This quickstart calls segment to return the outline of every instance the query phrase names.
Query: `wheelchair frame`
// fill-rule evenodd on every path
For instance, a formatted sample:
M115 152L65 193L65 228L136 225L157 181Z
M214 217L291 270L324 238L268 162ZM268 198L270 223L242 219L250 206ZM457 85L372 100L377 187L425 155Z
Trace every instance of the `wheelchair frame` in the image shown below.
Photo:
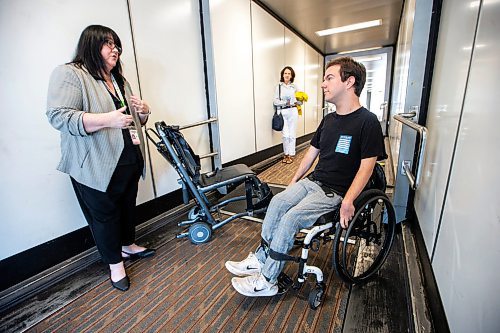
M210 241L213 231L238 218L265 212L273 194L266 183L260 181L255 174L244 164L232 166L204 174L200 174L200 157L194 153L177 126L167 126L163 121L155 123L156 131L149 128L146 132L148 139L153 142L160 153L174 168L180 176L178 180L182 189L184 204L188 204L190 195L194 198L196 205L189 212L187 221L180 222L178 226L190 226L187 230L177 235L176 238L188 237L194 245ZM215 190L221 191L232 185L236 186L245 183L245 195L227 199L212 205L206 194ZM220 212L220 209L230 203L245 200L247 205L245 212L235 214L223 220L215 219L211 213ZM202 186L202 177L208 178L225 171L244 172L243 173L206 186ZM148 131L154 133L160 140L156 141L149 135Z
M318 267L307 264L309 250L318 251L322 243L334 242L333 253L333 266L336 273L347 284L362 284L372 279L385 261L390 251L394 238L396 226L396 220L394 207L385 193L385 178L382 167L378 163L368 185L379 187L379 189L365 189L354 202L355 212L347 229L340 228L340 207L320 217L311 229L304 229L299 232L306 235L302 238L296 238L296 244L302 247L300 257L274 258L278 260L286 260L298 262L298 274L295 282L283 272L278 279L279 292L284 293L291 287L296 290L300 289L305 282L308 275L314 275L316 279L316 286L310 291L308 299L310 307L315 310L324 300L326 287L322 270ZM352 266L358 261L356 257L349 256L349 253L361 257L361 261L368 262L369 266L361 267L360 265ZM374 255L375 246L380 246L380 250ZM364 252L361 248L364 244L369 249ZM380 209L377 205L383 205Z

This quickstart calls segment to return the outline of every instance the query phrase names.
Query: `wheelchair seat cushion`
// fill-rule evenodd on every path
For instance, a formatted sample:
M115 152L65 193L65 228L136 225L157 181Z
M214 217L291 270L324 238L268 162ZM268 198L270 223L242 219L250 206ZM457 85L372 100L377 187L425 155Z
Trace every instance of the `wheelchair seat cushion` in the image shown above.
M330 222L334 222L334 225L339 219L339 208L341 207L336 207L335 209L322 215L318 218L314 224L315 225L322 225Z
M200 184L205 187L220 183L229 180L237 178L241 176L255 176L255 174L247 165L243 164L239 164L230 166L217 170L213 173L202 174L200 180ZM244 178L236 182L239 183L244 183Z

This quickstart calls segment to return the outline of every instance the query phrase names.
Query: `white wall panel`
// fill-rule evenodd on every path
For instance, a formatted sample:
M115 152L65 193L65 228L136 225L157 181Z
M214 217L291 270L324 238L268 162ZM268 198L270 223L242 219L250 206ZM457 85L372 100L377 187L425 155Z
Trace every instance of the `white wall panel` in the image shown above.
M303 91L305 84L305 42L300 39L299 37L292 33L289 29L285 28L285 65L290 66L295 70L296 76L294 82L296 86L299 91ZM305 121L304 115L300 116L299 114L296 133L297 138L304 135Z
M211 2L210 7L216 78L217 98L222 164L256 152L255 135L252 63L252 40L250 4L250 0L224 0Z
M479 6L472 7L456 2L445 2L442 10L441 25L439 32L438 46L435 59L433 78L426 125L428 129L428 141L422 167L422 179L421 184L416 192L414 204L424 238L428 253L432 253L450 169L453 150L455 143L465 90Z
M153 128L154 122L162 120L169 124L184 125L193 123L207 119L204 78L203 60L198 0L167 1L155 0L130 0L132 22L137 54L137 60L143 96L151 105L152 111L148 125ZM151 155L157 192L159 196L170 192L179 187L177 183L178 175L163 157L162 157L150 143ZM185 137L196 153L202 155L210 151L208 131L207 125L183 131ZM205 159L202 166L205 171L211 167Z
M321 90L318 84L318 78L322 77L322 65L319 61L320 55L308 45L306 45L305 56L304 81L305 81L303 89L308 94L308 101L303 104L303 115L305 126L304 134L308 134L313 132L317 129L319 116L318 115L321 111L322 107L321 104L321 100L318 100L318 89Z
M392 166L396 171L398 161L400 146L400 142L402 127L401 123L393 120L394 115L405 111L404 106L406 96L408 79L409 74L411 46L413 31L413 26L415 11L416 0L409 0L404 3L403 13L399 30L395 57L391 104L390 126L389 130L390 146L394 165Z
M393 200L397 221L401 223L406 217L407 206L409 191L409 183L407 177L401 173L399 168L405 160L413 161L415 147L416 132L407 126L402 127L401 123L393 119L393 115L402 112L407 112L416 107L417 111L420 106L425 67L427 58L427 50L429 37L430 21L432 10L432 0L427 0L405 2L397 47L395 69L392 92L390 126L389 133L395 178L395 186Z
M83 2L63 2L55 0L34 1L19 0L15 1L0 1L0 43L3 47L0 56L0 77L3 124L0 134L0 148L2 155L0 162L0 245L0 260L80 228L86 225L67 175L57 171L56 167L60 158L60 146L59 133L50 126L45 116L48 82L51 71L58 65L71 61L81 32L89 24L104 24L114 29L121 38L124 50L123 59L126 78L131 82L133 89L137 92L137 84L126 0L103 1L91 0Z
M327 103L324 100L324 95L323 90L321 86L323 82L323 78L325 70L326 63L325 62L326 58L320 55L319 56L320 69L317 83L318 85L318 92L317 96L318 102L321 106L321 108L318 113L318 119L317 117L318 126L326 113L326 109L323 108L325 108Z
M153 127L155 121L163 120L170 124L190 124L207 118L200 22L199 2L194 0L165 1L155 0L129 0L132 21L130 23L126 0L67 2L55 0L41 0L36 2L25 0L14 1L0 0L0 42L5 46L0 54L0 74L2 109L4 128L0 134L0 147L2 151L0 170L4 176L0 180L0 243L0 260L78 229L86 225L67 176L55 170L60 157L59 134L48 123L45 116L47 85L52 68L71 60L81 31L90 24L102 24L113 28L121 38L124 49L122 59L125 75L136 94L140 93L135 60L136 56L143 98L151 104L152 112L148 126ZM279 80L279 73L285 64L284 26L258 6L245 0L231 1L209 1L215 18L213 23L216 60L216 76L221 120L222 160L226 162L281 143L281 134L271 130L272 102L274 89ZM176 180L178 176L165 159L149 144L158 195L168 193L178 188ZM183 131L185 136L198 154L209 153L208 127L204 126ZM140 182L138 204L153 198L150 168L146 180ZM233 14L224 17L217 6L225 6ZM249 39L250 29L249 6L252 12L253 40ZM205 171L211 168L206 159L202 164ZM132 32L134 36L136 55L133 48ZM295 66L300 73L300 60ZM252 73L256 84L252 86ZM305 80L299 73L298 80Z
M472 332L500 332L500 321L498 317L500 306L500 286L498 279L500 272L498 237L500 233L500 175L498 168L500 161L498 118L498 93L500 89L500 65L498 35L500 28L500 2L486 0L481 3L477 33L463 107L463 111L447 196L433 263L434 271L451 331L459 333ZM468 26L458 27L473 19L478 7L463 3L445 3L443 10L446 14L444 23L457 28L451 35L458 34ZM456 59L447 61L456 61L456 71L465 71L467 67L458 62L462 56L456 53L466 51L470 46L470 39L466 38L469 34L464 30L463 37L454 44L444 44L454 51ZM457 22L450 25L450 19ZM454 99L448 98L451 104Z
M254 87L256 142L257 142L257 151L262 150L281 143L281 132L276 132L272 130L271 125L272 116L274 111L273 106L273 100L274 92L280 78L280 72L285 63L284 40L284 26L267 13L260 7L254 3L251 4L252 20L253 65L254 71Z

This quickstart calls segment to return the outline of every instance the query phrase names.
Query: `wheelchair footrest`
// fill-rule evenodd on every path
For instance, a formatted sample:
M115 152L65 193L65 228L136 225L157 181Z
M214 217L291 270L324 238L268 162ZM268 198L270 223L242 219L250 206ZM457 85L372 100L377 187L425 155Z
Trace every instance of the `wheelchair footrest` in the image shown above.
M177 239L184 238L189 236L189 233L187 232L182 232L184 233L180 233L175 236Z
M186 221L182 221L178 223L178 226L183 226L190 225L196 222L198 220L184 220Z
M283 272L281 272L277 279L278 289L278 294L283 294L288 291L293 284L293 280L286 274Z

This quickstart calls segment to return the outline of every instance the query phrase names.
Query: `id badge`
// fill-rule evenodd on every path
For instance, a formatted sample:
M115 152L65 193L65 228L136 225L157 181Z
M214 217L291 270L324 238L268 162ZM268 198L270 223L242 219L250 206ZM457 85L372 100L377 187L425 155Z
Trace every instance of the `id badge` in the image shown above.
M133 128L129 128L129 132L131 137L132 142L134 145L138 145L140 144L140 140L139 138L137 129Z

